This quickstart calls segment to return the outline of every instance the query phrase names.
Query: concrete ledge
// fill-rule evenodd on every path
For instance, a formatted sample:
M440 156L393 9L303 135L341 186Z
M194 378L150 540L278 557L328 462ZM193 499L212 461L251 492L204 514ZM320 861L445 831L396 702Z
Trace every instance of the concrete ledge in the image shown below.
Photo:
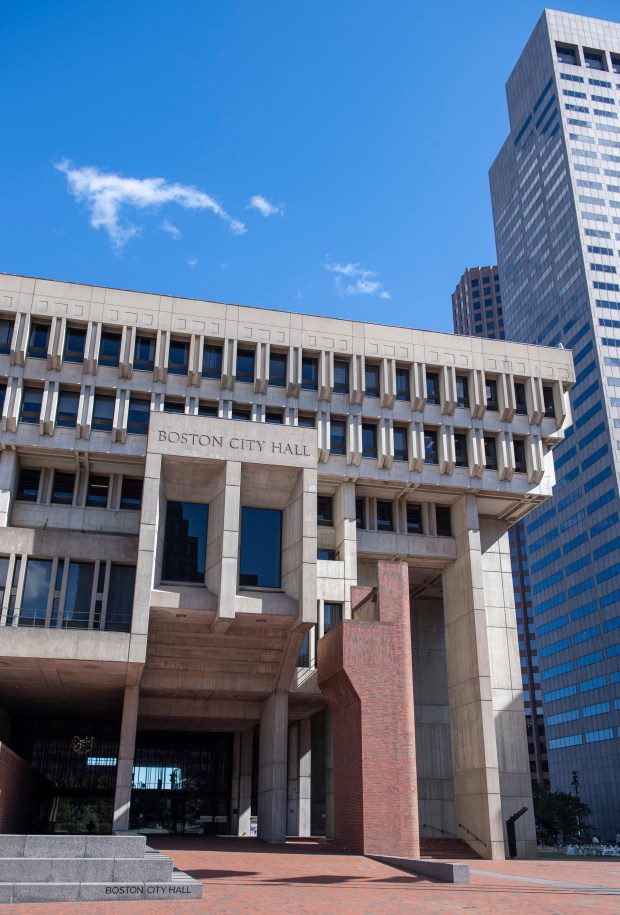
M444 882L456 884L470 884L470 868L468 864L459 862L440 861L429 859L419 859L378 855L367 855L367 857L380 862L418 875Z

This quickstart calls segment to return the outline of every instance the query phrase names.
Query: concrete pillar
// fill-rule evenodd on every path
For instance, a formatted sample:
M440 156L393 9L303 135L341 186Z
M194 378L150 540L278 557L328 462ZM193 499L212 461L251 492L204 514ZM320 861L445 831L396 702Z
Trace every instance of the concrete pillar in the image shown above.
M9 526L12 502L17 482L17 475L19 467L17 457L17 452L14 450L4 450L0 456L0 527L5 527Z
M328 707L325 713L325 759L326 771L325 775L326 795L326 819L325 832L326 838L333 839L334 833L334 806L333 783L333 726L332 713Z
M230 826L230 831L232 835L238 835L239 798L240 763L241 747L241 733L235 732L233 738L232 771L231 799Z
M240 836L250 836L250 830L252 779L253 741L253 727L241 733L240 744L239 783L238 810L238 822L237 831Z
M355 500L355 482L346 482L339 485L334 496L334 515L336 546L340 559L344 565L344 619L351 619L351 608L350 591L351 587L357 584L357 538Z
M304 718L299 723L299 737L298 756L299 760L298 799L298 836L311 836L311 718Z
M261 708L259 752L258 797L258 836L265 841L276 844L286 842L287 777L288 705L288 692L275 692L263 701Z
M481 546L476 496L463 496L452 506L452 522L458 558L443 572L443 582L447 672L451 730L451 740L457 834L485 858L504 859L504 849L498 762L491 683Z
M290 726L288 734L288 771L287 812L287 836L300 836L299 824L299 723L295 722Z
M121 730L119 743L118 762L114 806L113 827L114 831L124 831L129 829L129 815L131 796L132 773L135 749L139 699L139 685L125 686Z

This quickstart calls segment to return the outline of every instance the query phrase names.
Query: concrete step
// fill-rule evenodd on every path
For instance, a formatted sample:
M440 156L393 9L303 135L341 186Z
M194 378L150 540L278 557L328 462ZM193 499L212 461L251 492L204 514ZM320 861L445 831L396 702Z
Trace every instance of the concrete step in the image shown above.
M12 903L17 904L113 901L141 901L152 902L160 900L172 900L183 901L202 898L203 885L182 871L174 871L170 880L163 882L152 881L104 882L97 881L56 883L42 882L0 882L0 903Z
M420 846L421 856L441 860L463 860L480 859L481 857L468 843L461 839L445 837L420 837Z
M146 837L138 835L107 836L55 835L14 835L2 834L0 838L0 858L131 858L135 859L144 858L146 850Z
M172 859L153 851L142 858L42 858L0 858L0 883L30 883L49 882L53 883L92 882L108 881L117 883L125 881L138 882L162 882L170 880L173 872Z

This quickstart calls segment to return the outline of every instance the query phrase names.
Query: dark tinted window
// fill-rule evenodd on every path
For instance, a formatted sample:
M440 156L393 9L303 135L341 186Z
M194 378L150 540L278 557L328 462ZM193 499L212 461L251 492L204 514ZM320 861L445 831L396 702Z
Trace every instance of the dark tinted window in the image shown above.
M283 412L279 410L267 408L265 415L265 422L271 424L283 424L284 419Z
M362 456L372 458L377 456L377 430L375 424L363 423L362 426Z
M466 376L456 375L456 385L457 407L469 407L469 394L468 379Z
M402 401L410 401L410 373L408 368L396 368L396 399Z
M22 405L21 409L20 422L35 423L39 422L42 403L43 389L37 387L25 386L23 392Z
M339 455L344 455L346 452L346 421L333 419L330 422L330 450L332 454Z
M514 389L515 387L516 413L523 415L527 414L526 392L524 383L519 382L515 382Z
M315 418L313 414L298 413L298 426L308 428L315 428Z
M54 476L51 499L51 503L58 504L71 505L73 501L73 496L75 484L75 474L55 471Z
M112 431L115 406L115 397L111 395L96 393L93 406L92 427L93 430Z
M10 346L12 338L14 325L14 320L3 318L0 321L0 353L7 354L10 352Z
M317 523L322 526L333 526L333 497L328 495L317 495Z
M208 518L208 505L188 502L167 501L162 578L169 581L204 582Z
M317 357L309 356L302 356L302 381L301 388L307 390L318 390L318 361Z
M163 412L168 413L183 414L185 409L185 404L183 400L173 397L165 397L164 399Z
M435 430L424 429L424 443L425 453L424 462L428 464L438 464L438 456L437 433Z
M108 595L105 625L105 629L109 631L118 631L129 632L131 628L132 612L135 584L135 566L124 565L112 563L110 570Z
M394 457L396 461L408 461L408 443L407 439L408 435L408 431L406 427L400 426L394 426L393 432L394 434Z
M545 417L555 417L555 410L553 394L553 389L548 386L543 386L543 395L545 411Z
M422 509L420 504L407 503L406 509L407 519L407 529L408 533L423 534L422 515Z
M437 534L440 536L452 536L451 521L451 512L450 507L446 506L436 505L436 514Z
M269 385L284 387L286 385L287 363L287 357L285 353L274 352L270 352L269 373Z
M204 402L206 401L199 401L198 415L205 416L218 417L218 405L214 403Z
M356 498L355 504L356 506L356 527L359 529L363 529L366 527L365 514L365 500L362 498Z
M131 396L130 401L128 415L127 432L131 434L147 434L149 423L150 400L140 398Z
M232 409L232 419L237 420L247 421L251 419L251 408L249 407L233 404Z
M123 476L121 492L120 508L130 510L140 510L142 500L143 482L142 478L127 476Z
M556 44L558 62L566 64L578 65L578 60L576 48L563 46Z
M85 348L86 336L86 329L77 327L68 326L66 331L64 353L63 357L65 361L74 362L79 362L83 361Z
M281 583L281 534L282 512L277 510L243 507L242 512L240 556L240 585L247 587L279 588Z
M513 442L515 462L515 468L518 473L526 473L527 471L525 445L524 440L515 438Z
M36 358L46 358L47 354L50 327L46 324L34 323L31 325L28 349L28 356Z
M108 330L103 330L101 335L99 355L99 364L105 366L118 366L120 361L121 333Z
M426 372L426 395L427 403L432 404L440 404L440 392L439 377L438 373L430 372Z
M135 369L147 371L152 371L154 367L155 351L156 341L154 337L138 335L135 341L134 364Z
M168 360L168 372L172 374L184 375L188 373L190 344L188 340L179 339L173 337L170 341Z
M94 563L86 562L70 562L68 571L65 604L62 617L62 628L89 628L90 614L94 577Z
M392 502L389 501L377 500L377 529L380 531L393 531L392 507L393 508Z
M20 472L19 481L16 495L16 499L22 501L35 502L37 501L40 479L40 469L21 468Z
M324 633L326 633L339 624L342 620L342 604L331 602L324 602Z
M380 393L380 382L379 365L366 363L365 366L365 392L366 396L379 397Z
M468 467L467 437L465 433L455 433L454 437L455 445L455 465L461 467Z
M487 409L489 410L498 411L498 400L497 381L493 379L486 379L486 389Z
M345 360L334 360L334 391L337 393L349 393L349 363Z
M337 551L331 549L317 548L317 560L323 560L334 561L338 559Z
M487 469L496 470L498 469L496 441L494 437L484 437L485 461Z
M214 344L205 344L203 352L202 375L209 378L220 378L222 369L222 347Z
M254 379L254 361L255 355L254 350L248 349L237 349L236 372L236 380L242 382L253 383Z
M56 425L63 427L76 427L79 400L79 393L75 391L69 391L60 389L56 418Z
M46 617L49 592L51 580L52 560L28 559L27 565L19 619L19 625L32 626L44 626Z
M107 508L109 488L109 477L104 475L89 475L86 499L86 507L92 507Z

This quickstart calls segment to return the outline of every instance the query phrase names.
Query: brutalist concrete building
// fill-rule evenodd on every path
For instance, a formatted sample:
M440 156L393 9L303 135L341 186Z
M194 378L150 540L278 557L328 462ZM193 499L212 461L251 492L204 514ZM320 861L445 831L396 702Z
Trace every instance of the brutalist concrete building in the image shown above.
M327 834L349 851L416 856L421 841L457 836L488 859L504 856L505 821L527 806L517 823L518 852L530 853L535 842L508 528L551 496L554 479L552 450L570 425L567 391L575 379L569 351L22 277L0 278L0 376L3 402L0 467L0 693L3 712L0 774L12 788L0 798L1 830L253 833L275 843L290 835ZM21 798L18 810L3 800L10 795ZM527 412L517 409L523 391Z

